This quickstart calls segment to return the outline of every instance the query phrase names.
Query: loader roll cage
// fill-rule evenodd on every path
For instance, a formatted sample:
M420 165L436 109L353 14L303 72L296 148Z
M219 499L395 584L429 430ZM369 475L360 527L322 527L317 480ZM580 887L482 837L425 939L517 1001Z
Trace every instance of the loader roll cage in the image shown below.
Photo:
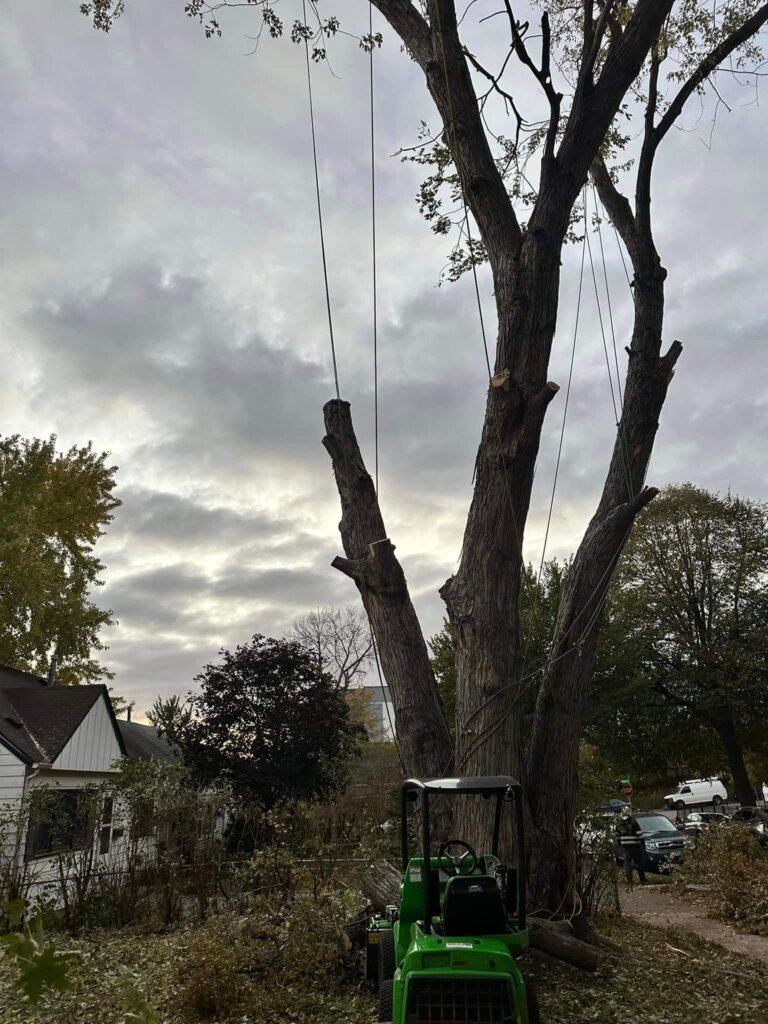
M428 929L438 885L439 871L431 869L430 796L464 796L479 795L486 799L495 798L494 819L490 854L498 860L502 821L505 805L512 805L515 821L516 868L514 872L516 891L515 913L517 930L523 931L526 926L526 873L522 792L520 781L508 776L420 779L410 778L404 782L401 789L401 850L403 872L407 870L410 859L408 825L408 804L420 801L422 819L421 830L422 861L425 871L423 925ZM457 845L468 845L462 841L456 840Z

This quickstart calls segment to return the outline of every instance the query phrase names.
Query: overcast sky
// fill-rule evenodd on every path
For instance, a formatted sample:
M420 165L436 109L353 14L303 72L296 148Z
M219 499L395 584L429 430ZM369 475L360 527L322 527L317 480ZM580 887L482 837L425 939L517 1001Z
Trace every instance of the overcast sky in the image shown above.
M113 455L123 504L98 550L107 567L98 600L111 607L120 623L105 635L114 690L145 710L157 694L185 693L206 661L256 632L278 635L312 607L354 601L354 587L328 565L341 548L337 530L339 507L328 458L322 446L322 403L333 396L312 171L303 51L288 41L252 43L257 13L223 15L224 37L210 42L183 13L183 0L133 0L110 36L94 31L73 0L9 0L0 23L0 103L4 138L0 152L0 433L59 437L61 447L92 441ZM731 85L712 134L712 102L691 110L665 143L656 174L653 207L658 247L668 271L666 338L686 345L663 417L648 480L654 485L688 479L707 487L768 499L765 442L768 419L766 296L768 117L752 90ZM429 233L414 203L419 170L391 155L416 142L420 122L437 123L420 74L385 31L385 46L376 54L381 498L389 535L397 544L427 636L439 628L443 610L436 589L456 567L487 383L471 279L437 287L449 245ZM332 50L334 78L325 66L314 68L322 186L341 387L372 470L373 387L367 59L352 40L337 36ZM615 427L591 280L587 277L550 554L567 555L576 547L600 490ZM539 560L563 405L555 401L546 423L526 544L528 558ZM550 377L565 384L574 323L579 252L571 248L564 259L560 316ZM632 328L629 293L612 232L603 238L620 354ZM367 31L367 7L345 0L333 8L350 31ZM492 296L485 272L481 284L489 332L493 336Z

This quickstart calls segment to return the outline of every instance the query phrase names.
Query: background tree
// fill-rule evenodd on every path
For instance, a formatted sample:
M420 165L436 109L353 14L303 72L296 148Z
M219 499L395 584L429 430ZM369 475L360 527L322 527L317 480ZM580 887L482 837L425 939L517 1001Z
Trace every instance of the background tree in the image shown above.
M166 738L169 742L183 750L186 730L192 721L193 713L189 700L183 700L176 694L172 694L169 698L157 697L150 708L146 713L147 718L156 729L159 735Z
M97 454L90 445L56 452L56 437L26 440L17 435L0 439L0 663L46 676L55 655L55 682L65 684L89 682L112 675L92 654L107 649L99 637L104 626L115 624L110 612L99 609L90 597L94 588L102 585L99 575L105 568L92 551L120 503L113 495L116 467L108 464L108 453Z
M331 457L342 506L341 534L345 555L332 563L356 583L370 620L394 702L399 743L409 773L431 775L452 769L467 774L511 773L522 777L526 784L531 889L536 906L564 909L572 886L579 744L600 615L610 578L636 516L658 493L644 483L663 404L682 346L674 341L662 355L665 271L656 250L651 227L651 177L657 151L690 99L720 67L743 71L760 55L753 39L768 19L768 2L725 0L713 14L704 0L582 0L574 5L544 0L539 25L516 12L510 0L491 15L470 3L459 18L454 0L372 0L421 71L442 123L434 155L423 154L433 169L421 207L440 233L461 232L452 259L459 271L487 258L492 278L498 330L495 353L488 356L490 383L475 470L475 480L458 569L442 588L456 651L458 729L453 744L437 693L428 650L354 433L348 404L337 399L325 405L326 447ZM603 203L627 248L634 274L634 324L614 446L601 498L567 575L548 661L542 671L530 741L525 743L525 645L520 634L520 597L525 573L522 546L543 422L559 387L546 379L557 320L562 249L573 228L574 209L591 172ZM323 20L310 0L309 23L294 21L290 35L319 61L340 24L334 15ZM183 9L202 22L209 37L219 35L224 0L195 0ZM125 8L124 0L93 0L80 8L106 31ZM473 807L462 812L457 831L478 843L490 827L490 815ZM281 36L284 25L270 1L255 2L270 36ZM508 111L510 129L489 127L489 102L495 99ZM631 205L617 187L633 155L634 201ZM519 74L529 75L538 96L525 111ZM483 60L470 51L466 39L487 29ZM440 205L446 192L460 213L454 218ZM370 50L379 40L363 33L360 43ZM478 230L470 239L470 213Z
M647 743L665 747L664 737L686 743L686 757L696 757L693 740L714 730L722 746L708 757L728 764L736 795L743 804L754 803L754 794L745 765L740 732L768 715L768 505L729 495L723 497L687 484L668 488L642 516L625 550L609 601L609 622L601 635L600 692L618 734L645 734ZM648 727L657 726L656 739Z
M344 608L327 607L314 610L296 621L290 635L315 657L319 669L335 677L338 686L346 691L351 684L364 676L373 658L373 647L369 623L365 614L361 609L348 606Z
M207 665L197 678L201 692L190 696L189 703L194 716L184 729L184 757L202 784L217 781L229 785L237 797L269 811L291 800L321 800L344 788L357 752L358 729L351 724L348 706L332 677L319 669L315 658L296 642L256 635L246 644L238 646L233 653L222 649L220 663Z

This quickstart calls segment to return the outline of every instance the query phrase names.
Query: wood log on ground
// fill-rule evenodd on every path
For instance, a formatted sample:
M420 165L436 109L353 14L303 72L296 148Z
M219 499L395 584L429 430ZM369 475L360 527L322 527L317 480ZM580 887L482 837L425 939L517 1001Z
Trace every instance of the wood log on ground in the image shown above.
M572 927L568 921L555 921L537 918L528 918L528 925L530 946L552 957L589 971L597 970L604 958L603 953L595 946L582 941L574 936ZM383 912L387 905L399 905L399 889L402 879L402 872L386 860L379 860L372 863L362 876L360 889L376 910Z
M361 891L377 911L383 912L388 905L399 905L399 888L402 881L402 872L383 858L372 863L363 874L360 885Z
M555 958L571 964L584 970L594 971L598 969L605 958L599 949L570 935L555 922L530 917L527 922L529 933L529 944L535 949L542 951Z

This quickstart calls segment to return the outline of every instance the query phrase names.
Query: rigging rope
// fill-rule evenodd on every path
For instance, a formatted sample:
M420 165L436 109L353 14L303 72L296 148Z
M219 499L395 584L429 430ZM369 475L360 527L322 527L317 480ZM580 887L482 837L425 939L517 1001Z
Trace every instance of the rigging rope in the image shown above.
M587 248L589 257L600 328L607 370L615 424L617 429L624 473L628 497L633 497L633 491L630 464L621 422L622 402L621 397L617 408L616 395L613 379L613 372L611 368L604 322L600 300L596 273L593 259L590 239L587 232ZM614 351L615 349L615 335L614 337Z
M587 190L585 184L583 196L584 220L584 236L582 248L576 312L569 370L555 469L546 526L541 558L537 579L537 586L540 584L544 565L553 511L555 496L564 441L564 436L573 375L583 284L584 269L586 250L586 238L588 229L587 220Z
M373 4L369 2L369 11L370 75L369 79L370 91L370 139L372 255L373 328L374 380L374 434L375 456L375 490L378 498L379 492L378 385L378 350L377 327L378 320L377 299L377 248L376 223L375 141L374 94L374 55L373 32Z
M602 219L595 187L593 182L592 187L594 205L597 216L598 237L600 246L608 312L611 333L619 399L619 405L623 413L623 398L618 360L616 340L607 272L607 267L603 243L601 227Z
M304 38L309 107L312 142L314 173L322 259L325 292L333 370L337 400L340 400L340 390L334 336L326 253L322 212L319 177L315 125L308 39L305 33ZM303 20L306 27L306 0L303 0Z

